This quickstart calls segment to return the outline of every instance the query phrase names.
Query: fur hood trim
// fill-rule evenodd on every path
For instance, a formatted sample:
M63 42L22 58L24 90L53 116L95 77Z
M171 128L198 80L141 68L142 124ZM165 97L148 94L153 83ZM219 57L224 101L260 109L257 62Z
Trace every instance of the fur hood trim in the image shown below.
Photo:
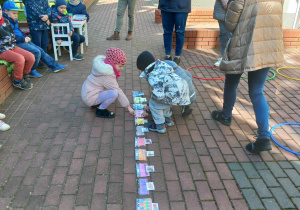
M108 64L104 63L104 61L106 57L102 55L98 55L100 56L95 57L93 61L93 65L92 74L96 76L99 75L109 75L114 74L114 71L112 66Z

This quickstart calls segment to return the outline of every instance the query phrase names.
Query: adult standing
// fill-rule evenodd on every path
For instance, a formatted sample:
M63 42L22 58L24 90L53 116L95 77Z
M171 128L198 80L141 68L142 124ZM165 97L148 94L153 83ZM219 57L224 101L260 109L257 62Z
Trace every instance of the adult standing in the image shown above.
M164 60L172 60L171 52L172 46L173 30L175 25L176 40L176 44L175 55L173 61L178 64L180 63L180 57L182 53L182 49L184 44L186 22L188 15L191 11L191 0L159 0L159 5L158 7L161 11L162 23L164 32L163 36L164 40L165 55Z
M117 16L116 23L116 27L114 33L114 34L109 37L107 37L107 40L120 40L120 31L122 27L123 23L123 19L125 11L128 5L128 19L129 17L128 26L128 33L125 39L126 40L128 41L132 39L133 37L133 33L132 35L134 25L135 15L135 11L136 1L138 0L119 0L118 3Z
M280 66L284 60L283 52L284 48L283 41L282 21L283 5L283 1L279 0L266 0L262 1L252 0L234 0L229 4L226 16L225 23L228 30L233 33L230 41L225 51L219 68L226 74L224 92L223 111L212 111L212 118L219 121L225 125L229 126L231 122L232 112L236 99L237 93L237 89L242 73L248 72L248 82L249 94L254 110L258 128L257 133L258 133L256 141L246 145L246 150L252 153L256 153L271 150L269 126L269 107L263 93L264 86L270 67Z
M216 0L215 2L214 9L213 18L217 20L218 20L219 26L219 39L221 51L221 55L223 55L228 41L231 36L231 33L226 29L225 24L225 17L228 1L229 0ZM218 67L219 66L222 59L222 57L218 59L218 60L214 65Z

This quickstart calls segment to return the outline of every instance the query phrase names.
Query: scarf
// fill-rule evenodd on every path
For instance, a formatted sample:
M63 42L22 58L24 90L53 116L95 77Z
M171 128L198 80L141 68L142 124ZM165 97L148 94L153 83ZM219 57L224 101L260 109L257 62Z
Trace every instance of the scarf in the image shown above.
M0 24L1 26L4 22L4 20L3 16L0 20Z
M72 0L69 1L69 2L71 5L76 6L80 4L82 2L79 0L75 1L75 2Z
M106 57L104 60L104 63L108 64L112 66L117 79L121 76L121 72L117 71L117 70L114 64L111 64L107 59Z

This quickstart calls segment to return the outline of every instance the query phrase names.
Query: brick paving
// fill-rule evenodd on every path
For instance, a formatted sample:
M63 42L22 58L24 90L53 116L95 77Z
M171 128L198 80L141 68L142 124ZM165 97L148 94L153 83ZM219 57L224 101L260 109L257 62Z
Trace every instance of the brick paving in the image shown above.
M120 41L106 41L106 37L110 35L114 29L117 5L116 1L98 0L89 9L91 18L89 25L89 45L85 50L84 61L69 61L66 52L58 61L69 64L68 70L53 75L49 69L43 69L44 76L39 79L33 79L34 88L29 91L15 90L1 106L0 112L7 114L6 122L11 125L11 130L0 133L0 140L3 146L0 152L0 209L110 209L135 210L135 201L138 197L134 155L134 146L135 128L133 118L117 103L110 108L116 112L116 119L105 119L95 118L94 111L84 105L80 96L81 86L91 70L93 58L99 54L104 54L107 48L113 46L123 49L126 53L128 62L119 82L131 101L131 90L144 91L148 98L150 94L148 83L139 79L135 62L137 55L144 50L150 50L158 59L164 56L162 33L162 26L154 24L154 11L157 1L139 0L137 6L136 24L133 41L125 41L127 18L125 18ZM234 111L234 119L230 128L213 121L210 115L211 111L222 106L223 80L215 81L193 80L197 90L197 101L193 106L193 115L182 119L178 106L173 108L176 126L168 128L167 134L148 133L147 138L152 138L153 144L146 147L155 152L155 157L149 158L148 164L154 165L156 170L149 179L155 183L156 190L150 193L150 197L163 209L295 209L300 208L300 162L299 157L284 150L273 144L273 150L260 155L253 155L246 152L244 146L253 139L256 129L253 110L249 99L246 80L242 80L238 92L238 98ZM277 75L274 80L266 82L265 93L270 106L270 126L280 123L300 121L300 82ZM218 50L204 50L184 50L181 65L186 68L197 65L211 65L219 58ZM275 136L280 143L299 153L300 128L296 126L283 126L275 129ZM287 66L298 66L299 50L288 49L285 53ZM218 77L223 76L213 69L193 69L192 74L204 77ZM294 77L299 76L298 69L285 69L281 72Z

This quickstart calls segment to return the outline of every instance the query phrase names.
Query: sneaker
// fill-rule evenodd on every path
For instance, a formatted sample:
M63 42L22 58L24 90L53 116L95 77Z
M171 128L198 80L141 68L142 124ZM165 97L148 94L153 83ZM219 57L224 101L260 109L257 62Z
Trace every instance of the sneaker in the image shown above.
M73 55L73 59L76 60L83 60L84 58L77 53L74 57Z
M67 67L68 65L57 64L59 65L55 68L51 70L55 73L60 71Z
M103 109L96 109L96 116L102 118L114 118L115 116L115 114L114 113L107 110L108 109L101 110Z
M220 64L222 60L222 56L221 59L220 57L216 63L214 63L214 66L219 67Z
M159 133L166 133L167 129L166 130L165 124L150 124L148 127L149 130L158 132Z
M33 87L33 83L31 81L29 77L29 74L25 74L24 73L23 78L28 84L30 84L31 87Z
M174 119L173 119L170 117L166 117L165 120L165 124L169 127L173 126L174 124Z
M10 127L10 126L2 121L1 119L0 121L0 131L5 131L11 128Z
M175 56L173 60L178 66L180 62L181 61L179 56Z
M0 120L5 119L6 115L5 117L5 114L0 113Z
M255 142L247 144L246 146L246 150L251 153L259 153L263 151L267 151L272 150L271 146L270 139L257 139Z
M172 56L168 55L164 55L166 56L162 59L165 60L171 60L172 62Z
M28 77L35 78L39 78L43 76L43 75L36 71L37 70L32 70L28 75L30 76Z
M213 119L217 120L218 121L227 126L230 126L231 124L231 118L225 119L227 118L224 118L221 111L214 110L216 111L213 111L211 115Z
M14 80L13 85L14 86L21 89L26 90L32 89L32 88L31 84L28 84L23 78L19 81Z
M188 104L187 106L182 106L182 116L185 117L191 114L193 110L193 109L190 108Z

